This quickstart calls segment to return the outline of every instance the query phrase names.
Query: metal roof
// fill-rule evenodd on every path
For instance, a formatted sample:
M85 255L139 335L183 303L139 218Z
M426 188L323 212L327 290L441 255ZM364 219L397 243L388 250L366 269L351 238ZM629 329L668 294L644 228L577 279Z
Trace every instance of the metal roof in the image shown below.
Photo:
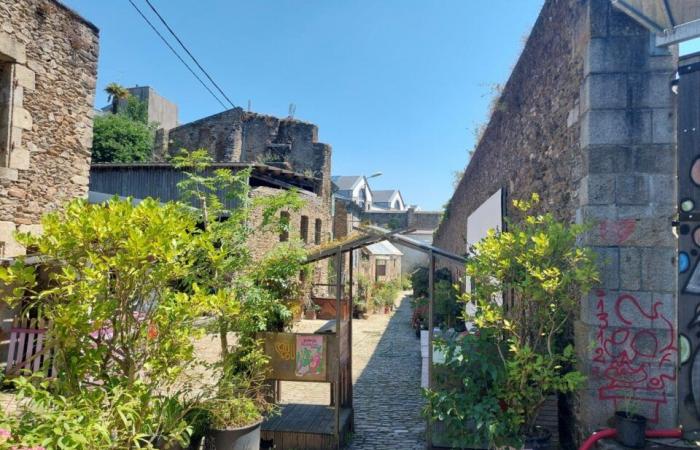
M381 241L374 244L368 245L366 249L369 253L373 255L396 256L403 256L403 253L390 242L388 241Z
M665 46L675 44L700 36L700 1L696 0L612 0L613 5L627 14L651 31L657 33L657 46Z

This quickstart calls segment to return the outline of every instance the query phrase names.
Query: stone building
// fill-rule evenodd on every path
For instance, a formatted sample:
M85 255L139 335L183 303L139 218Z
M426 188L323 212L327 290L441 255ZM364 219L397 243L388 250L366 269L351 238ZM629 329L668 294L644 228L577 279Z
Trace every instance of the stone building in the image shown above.
M403 254L395 245L388 241L382 241L360 249L360 257L361 263L359 269L359 275L372 282L384 282L400 280L402 272L401 268Z
M497 102L483 135L447 208L444 220L436 232L435 245L459 254L467 253L467 223L470 216L500 189L505 193L503 215L517 220L510 201L538 192L543 198L541 209L555 213L562 220L593 224L591 230L581 242L597 252L603 280L595 291L583 294L575 332L580 368L589 378L577 398L561 402L562 441L570 443L605 425L625 397L632 397L653 428L676 427L679 401L676 395L677 354L675 347L677 293L676 240L671 226L676 210L676 146L674 98L670 87L677 69L677 53L652 45L653 38L647 30L611 5L609 0L547 0L519 59ZM638 380L625 379L625 367L643 377ZM462 267L449 266L456 275L463 275ZM614 351L609 346L617 338Z
M24 254L26 250L14 240L14 232L39 232L40 217L45 213L56 209L72 198L87 196L92 137L93 102L95 93L98 50L98 28L55 0L0 0L0 140L0 258L5 260ZM0 306L0 366L6 362L6 347L12 314Z
M25 253L12 236L14 231L35 230L42 214L55 209L73 197L85 196L87 191L92 135L92 123L98 52L98 32L97 28L57 1L47 0L0 1L0 14L3 18L0 28L0 256L7 258Z
M235 162L262 163L278 166L309 177L316 177L320 186L320 195L330 203L331 185L330 173L331 163L331 146L318 142L318 129L316 125L289 118L280 118L248 112L240 108L235 108L158 133L154 158L162 160L184 148L191 150L206 147L216 162Z

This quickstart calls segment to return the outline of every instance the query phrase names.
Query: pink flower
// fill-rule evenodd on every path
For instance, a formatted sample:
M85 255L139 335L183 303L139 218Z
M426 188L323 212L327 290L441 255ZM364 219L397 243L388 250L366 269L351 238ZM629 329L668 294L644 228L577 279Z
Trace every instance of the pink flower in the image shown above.
M7 429L0 428L0 443L6 442L7 441L11 438L11 434L10 431L6 430Z

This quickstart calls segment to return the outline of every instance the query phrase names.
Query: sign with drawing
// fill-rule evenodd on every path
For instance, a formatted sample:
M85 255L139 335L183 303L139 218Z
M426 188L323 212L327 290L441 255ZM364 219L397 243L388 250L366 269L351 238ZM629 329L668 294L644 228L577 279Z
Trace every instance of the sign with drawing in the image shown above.
M325 379L326 365L326 349L323 335L296 335L296 366L295 375L301 378L315 378Z

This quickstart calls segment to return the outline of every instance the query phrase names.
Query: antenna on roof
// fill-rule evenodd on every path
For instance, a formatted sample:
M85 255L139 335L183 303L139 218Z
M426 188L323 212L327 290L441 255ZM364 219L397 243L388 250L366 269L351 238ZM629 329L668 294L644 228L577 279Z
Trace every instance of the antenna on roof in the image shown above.
M252 102L249 98L248 101L247 112L251 112L252 110Z
M294 103L290 103L288 113L288 117L291 119L293 119L296 111L296 106Z

